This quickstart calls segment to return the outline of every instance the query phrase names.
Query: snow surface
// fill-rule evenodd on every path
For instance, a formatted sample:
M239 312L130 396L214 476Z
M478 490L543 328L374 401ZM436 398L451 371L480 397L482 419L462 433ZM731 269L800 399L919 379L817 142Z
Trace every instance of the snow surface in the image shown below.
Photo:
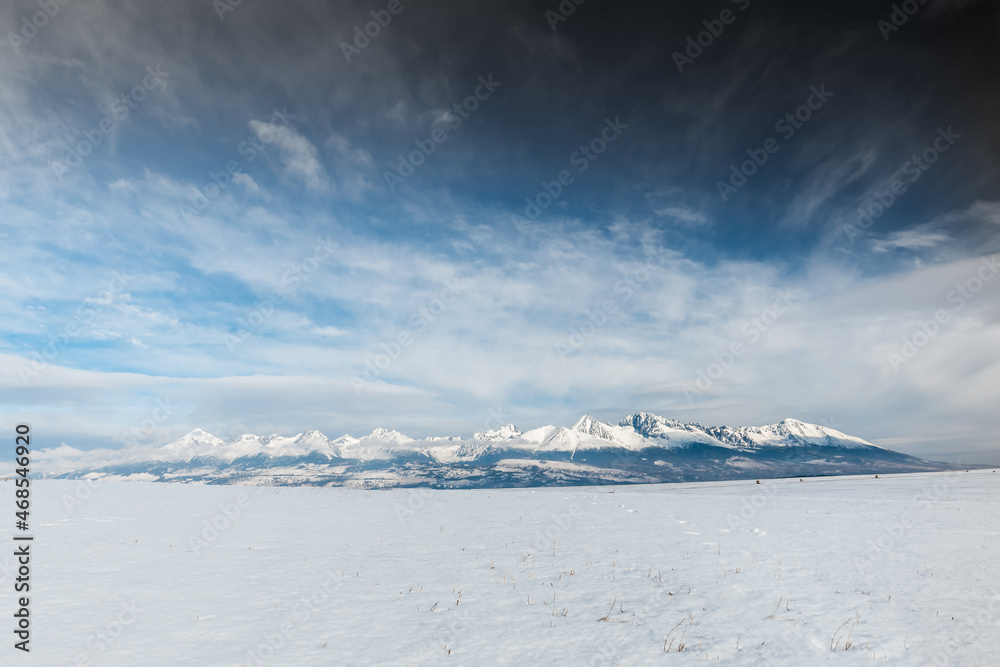
M1000 654L1000 475L986 470L892 476L614 487L450 491L248 487L44 480L33 482L32 653L14 657L11 646L4 647L2 664L61 665L601 664L871 665L995 665ZM7 548L0 557L0 585L11 642L13 558ZM14 495L8 480L0 483L6 498ZM0 537L10 545L11 528L1 528Z
M512 424L506 424L497 429L474 433L473 439L480 440L495 442L517 438L522 435L521 430Z

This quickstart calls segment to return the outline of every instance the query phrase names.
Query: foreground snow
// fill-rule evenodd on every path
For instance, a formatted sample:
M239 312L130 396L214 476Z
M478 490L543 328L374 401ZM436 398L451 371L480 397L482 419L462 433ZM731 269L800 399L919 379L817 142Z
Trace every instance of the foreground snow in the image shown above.
M701 664L868 664L872 663L991 665L1000 653L1000 474L984 471L894 476L569 489L439 491L419 490L362 491L339 488L269 488L102 482L92 489L78 481L42 480L34 486L33 653L16 659L22 665L499 664ZM11 609L10 556L0 558L6 609ZM0 537L10 545L11 529L2 529Z

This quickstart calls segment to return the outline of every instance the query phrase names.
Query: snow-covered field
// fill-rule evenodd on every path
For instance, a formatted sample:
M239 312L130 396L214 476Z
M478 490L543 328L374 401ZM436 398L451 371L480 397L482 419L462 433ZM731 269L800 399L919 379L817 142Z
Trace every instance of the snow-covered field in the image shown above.
M13 651L12 549L4 548L0 563L7 643L2 664L46 665L547 664L907 664L996 665L1000 657L1000 473L984 471L893 476L566 489L441 491L414 490L366 491L331 488L268 488L134 483L45 480L33 484L32 653ZM12 545L10 527L0 530L0 539ZM4 497L13 497L10 481L0 484Z

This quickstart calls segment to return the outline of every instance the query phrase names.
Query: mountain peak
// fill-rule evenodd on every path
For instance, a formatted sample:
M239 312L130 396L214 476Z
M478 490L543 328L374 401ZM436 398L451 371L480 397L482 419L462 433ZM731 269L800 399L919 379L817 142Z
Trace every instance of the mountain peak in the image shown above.
M184 436L183 435L183 439L211 439L216 437L214 435L200 428L195 428Z
M506 424L494 430L488 430L484 432L476 432L473 437L477 440L497 442L518 438L522 435L522 431L513 424Z
M558 440L565 440L569 434L582 434L594 439L606 441L611 445L623 446L629 449L638 449L642 447L643 437L631 428L614 425L602 422L589 415L583 415L571 428L558 430L552 433L547 440L553 444ZM579 442L579 435L571 439L575 444Z
M850 449L865 448L882 449L858 437L847 435L831 428L804 422L791 418L787 418L778 423L761 426L735 427L713 427L706 429L708 433L726 443L739 449L769 447L797 447L808 445L838 446Z
M597 426L600 422L591 416L585 414L572 426L570 430L586 433L591 433Z
M637 412L619 421L619 426L631 428L644 437L670 440L670 434L680 431L691 431L693 425L686 425L678 421L666 418L647 412Z
M372 440L395 444L403 444L413 442L415 440L397 431L379 427L373 430L369 435L361 439L366 440Z
M216 447L225 443L222 439L200 428L196 428L188 433L172 444L179 444L186 445L197 444L208 445L211 447Z

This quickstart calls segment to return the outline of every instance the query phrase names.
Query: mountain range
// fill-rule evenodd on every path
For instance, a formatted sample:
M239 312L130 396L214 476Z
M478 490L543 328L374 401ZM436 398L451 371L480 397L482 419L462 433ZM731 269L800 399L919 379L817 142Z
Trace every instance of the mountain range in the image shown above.
M360 439L347 434L332 440L315 430L291 436L244 434L226 441L198 428L174 442L158 447L82 451L66 446L37 452L46 477L108 479L225 484L343 486L363 488L417 487L452 488L484 488L696 481L947 470L952 466L892 451L830 428L791 419L759 427L714 427L676 421L640 411L613 425L585 415L570 427L545 426L524 432L512 424L474 434L471 439L452 437L411 438L397 431L378 428Z

